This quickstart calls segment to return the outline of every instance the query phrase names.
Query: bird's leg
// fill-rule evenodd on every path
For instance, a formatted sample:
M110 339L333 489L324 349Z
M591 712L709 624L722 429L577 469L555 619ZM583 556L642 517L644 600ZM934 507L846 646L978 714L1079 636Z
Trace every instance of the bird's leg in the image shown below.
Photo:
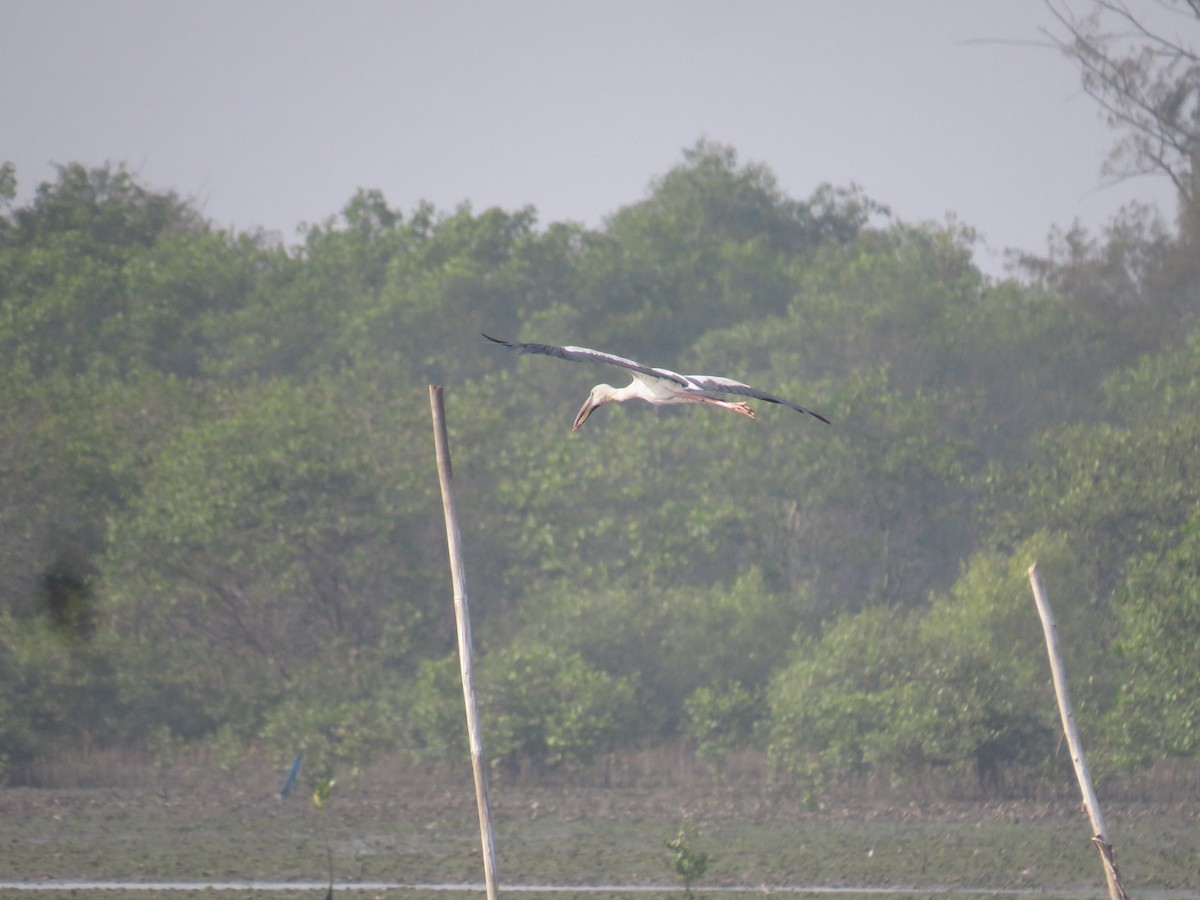
M733 402L704 397L699 397L700 402L731 410L747 416L752 419L756 419L756 413L746 402L742 401Z

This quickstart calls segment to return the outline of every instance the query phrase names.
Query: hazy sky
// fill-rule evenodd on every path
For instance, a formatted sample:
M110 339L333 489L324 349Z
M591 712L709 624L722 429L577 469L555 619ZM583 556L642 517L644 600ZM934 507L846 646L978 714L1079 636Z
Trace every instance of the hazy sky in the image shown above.
M597 227L618 207L635 201L701 137L734 146L741 160L766 163L791 197L804 198L821 183L857 184L905 221L943 220L948 212L982 232L981 266L998 273L1004 247L1043 250L1048 228L1078 220L1094 229L1131 198L1156 200L1167 215L1175 209L1167 183L1149 177L1103 188L1099 165L1116 138L1080 89L1074 66L1054 50L1030 47L1054 21L1041 0L689 0L393 0L0 0L0 157L17 163L21 202L53 174L53 163L123 161L149 186L191 196L217 225L273 230L292 242L298 225L336 215L359 187L380 188L392 206L408 211L423 198L448 211L466 199L477 209L534 205L541 223L573 219Z

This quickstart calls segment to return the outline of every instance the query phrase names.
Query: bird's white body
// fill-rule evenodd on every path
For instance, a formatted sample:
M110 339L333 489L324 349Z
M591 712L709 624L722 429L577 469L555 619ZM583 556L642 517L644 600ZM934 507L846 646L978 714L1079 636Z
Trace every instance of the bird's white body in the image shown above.
M648 376L634 372L632 383L622 388L617 388L604 383L596 385L592 390L593 397L600 402L621 402L632 399L639 399L656 405L687 402L681 395L679 383L670 380Z
M502 341L483 334L487 339L523 353L533 353L554 356L571 361L599 362L623 368L631 372L633 381L620 389L607 384L595 385L576 418L572 430L577 430L596 407L607 403L639 399L655 405L699 403L731 410L753 419L757 416L745 401L731 401L720 398L719 394L735 394L784 405L829 423L827 418L802 406L737 381L719 376L686 376L664 369L647 366L632 360L588 348Z
M609 402L622 402L633 399L639 399L655 405L667 405L699 402L728 409L756 418L754 411L744 402L725 401L708 395L697 386L686 376L680 376L686 383L663 377L648 376L640 372L633 372L633 382L622 388L616 388L604 383L595 386L580 411L573 426L573 430L577 430L596 407Z

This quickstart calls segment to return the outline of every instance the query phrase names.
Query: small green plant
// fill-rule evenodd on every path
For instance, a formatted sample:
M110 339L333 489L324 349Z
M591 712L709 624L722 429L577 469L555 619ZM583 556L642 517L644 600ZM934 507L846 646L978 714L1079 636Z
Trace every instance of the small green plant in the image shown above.
M326 853L329 878L329 886L325 900L332 900L334 875L332 849L327 822L325 818L325 806L335 786L335 779L327 777L318 781L312 796L312 800L318 811L318 815L321 823L321 830Z
M665 841L665 846L674 853L674 869L684 884L684 897L690 900L695 896L691 889L693 883L704 876L709 859L708 853L696 849L692 843L684 823L675 838Z

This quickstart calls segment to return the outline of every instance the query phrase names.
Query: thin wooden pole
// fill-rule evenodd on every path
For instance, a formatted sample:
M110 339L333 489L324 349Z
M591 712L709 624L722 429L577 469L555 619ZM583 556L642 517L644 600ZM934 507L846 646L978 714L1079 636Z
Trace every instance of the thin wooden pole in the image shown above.
M1057 629L1036 562L1029 568L1028 573L1045 637L1054 687L1056 693L1062 724L1081 791L1085 809L1090 819L1093 832L1093 840L1100 854L1111 900L1128 900L1116 865L1114 849L1109 840L1098 800L1089 774L1073 712L1057 635Z
M461 674L464 696L471 757L482 843L485 883L488 900L495 900L498 896L495 847L491 820L484 752L473 679L472 648L468 599L460 533L455 504L451 463L443 401L443 389L439 386L429 385L436 455L446 528L453 591Z

